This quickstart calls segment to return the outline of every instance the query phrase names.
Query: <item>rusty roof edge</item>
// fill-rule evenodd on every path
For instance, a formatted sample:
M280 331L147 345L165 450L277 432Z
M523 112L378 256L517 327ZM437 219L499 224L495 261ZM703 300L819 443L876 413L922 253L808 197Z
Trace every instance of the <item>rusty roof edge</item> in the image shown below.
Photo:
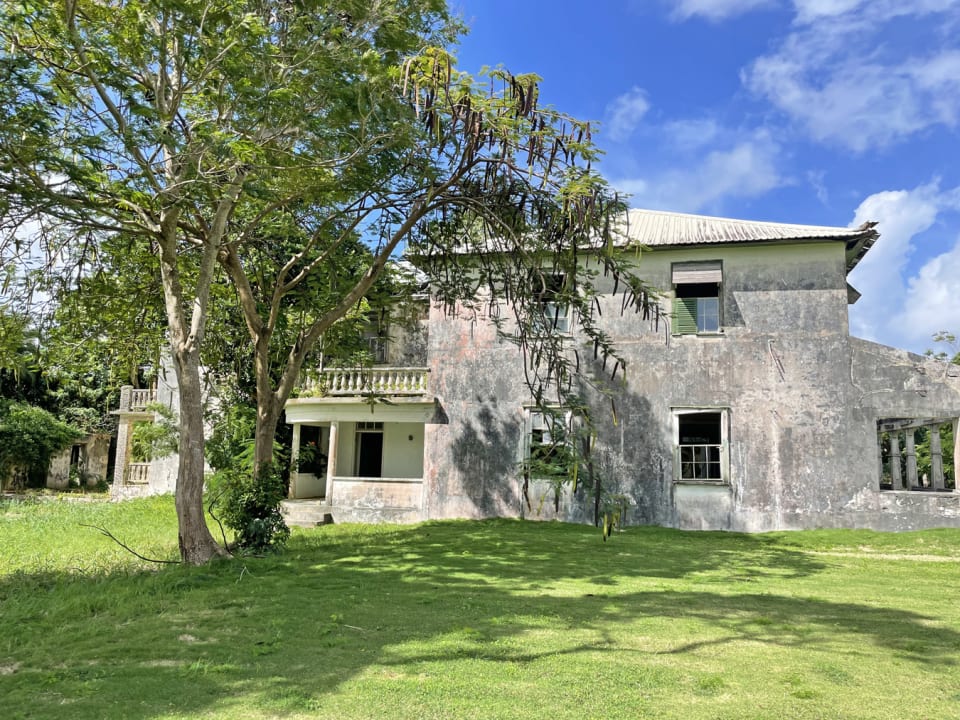
M857 228L858 235L851 239L847 244L846 252L847 266L847 273L851 272L862 259L879 238L881 234L876 229L877 221L867 221Z

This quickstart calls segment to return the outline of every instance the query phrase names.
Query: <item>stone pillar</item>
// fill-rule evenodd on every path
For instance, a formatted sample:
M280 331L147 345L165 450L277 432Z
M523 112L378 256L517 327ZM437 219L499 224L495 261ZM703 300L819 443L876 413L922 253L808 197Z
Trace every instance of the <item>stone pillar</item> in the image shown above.
M918 485L917 464L915 449L915 429L910 428L905 432L906 458L906 487L908 490Z
M117 491L125 485L127 468L129 464L131 451L131 434L133 423L128 417L126 418L121 415L118 425L114 479L113 486ZM129 395L127 401L129 405Z
M954 463L954 492L960 492L960 417L953 420L953 431L954 449L953 453Z
M932 485L935 490L944 490L944 484L942 454L942 447L940 433L940 425L928 427L930 435L931 478Z
M336 475L338 460L337 451L339 439L339 421L333 420L330 424L327 459L328 459L325 495L325 500L328 505L332 505L333 501L333 480Z
M301 424L296 422L293 426L290 468L289 472L290 478L288 493L288 497L292 499L297 498L297 484L299 472L298 468L299 462L299 453Z
M119 412L129 412L131 408L131 396L134 388L130 385L123 385L120 390L121 393L120 398Z
M877 439L877 448L878 454L877 458L878 462L878 483L882 483L883 477L883 471L884 467L883 458L881 437L878 432Z
M889 459L893 490L903 490L904 488L901 467L899 436L899 432L892 432L889 434L890 446L890 455Z

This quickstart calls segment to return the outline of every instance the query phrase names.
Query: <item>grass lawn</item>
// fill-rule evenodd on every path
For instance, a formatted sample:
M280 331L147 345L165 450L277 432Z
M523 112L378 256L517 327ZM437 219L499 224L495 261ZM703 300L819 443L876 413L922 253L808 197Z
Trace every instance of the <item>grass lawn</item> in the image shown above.
M334 526L295 532L285 555L238 559L203 568L146 565L82 523L105 526L144 555L176 557L175 518L170 497L123 503L50 501L0 504L0 718L17 718L892 718L960 718L960 531L933 531L895 535L842 531L741 535L630 527L605 544L593 527L504 521L427 523L415 526Z

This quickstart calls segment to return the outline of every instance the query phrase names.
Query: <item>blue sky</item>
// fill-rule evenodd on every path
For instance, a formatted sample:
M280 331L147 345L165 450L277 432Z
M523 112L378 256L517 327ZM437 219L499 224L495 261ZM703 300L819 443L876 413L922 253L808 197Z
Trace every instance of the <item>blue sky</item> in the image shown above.
M616 188L632 193L632 206L761 220L843 226L878 220L881 238L849 279L864 295L850 311L851 331L858 336L920 352L933 346L931 335L942 328L960 334L960 0L592 0L450 0L471 29L458 50L460 68L474 72L484 65L502 64L515 73L535 72L542 76L541 100L579 118L601 121L602 129L595 139L606 154L600 169Z

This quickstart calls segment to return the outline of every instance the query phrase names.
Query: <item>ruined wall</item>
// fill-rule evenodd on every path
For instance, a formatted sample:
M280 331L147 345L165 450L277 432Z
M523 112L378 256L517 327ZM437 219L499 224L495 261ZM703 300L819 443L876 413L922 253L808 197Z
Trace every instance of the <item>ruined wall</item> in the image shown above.
M600 426L595 465L609 491L629 498L628 523L745 531L823 527L870 527L897 529L919 523L951 524L948 500L939 514L930 515L927 501L904 499L896 503L879 492L876 429L877 416L958 415L958 392L931 389L960 383L933 377L935 363L848 337L845 244L825 242L785 245L658 249L643 253L637 271L663 293L664 316L658 325L620 312L621 299L607 295L602 304L602 324L627 362L626 382L605 383L609 394L587 393ZM435 309L431 314L428 350L432 386L450 422L427 427L426 512L429 517L475 517L530 514L521 504L518 466L525 442L523 405L530 401L522 377L522 359L516 347L500 342L485 321L450 317ZM727 428L728 484L676 482L674 410L681 408L716 408L724 411ZM714 335L672 335L669 325L672 262L723 260L722 332ZM568 520L593 521L592 489L584 486L575 496L564 497L560 515ZM603 372L587 367L602 384Z
M391 308L388 321L385 351L385 361L387 365L398 367L420 367L427 364L427 344L429 333L429 303L427 299L414 299Z
M869 465L869 488L876 488L879 482L879 469L877 459L877 420L894 418L952 418L954 422L954 439L960 451L957 422L960 417L960 366L950 364L852 337L851 342L850 373L853 388L852 419L847 438L852 452L864 458L864 465ZM870 527L886 530L909 530L929 527L960 526L960 494L955 492L921 493L910 491L866 493L856 502L856 509L868 519Z
M634 480L636 520L688 527L756 531L831 523L833 512L859 490L863 480L850 475L848 458L837 438L843 435L850 392L844 255L842 243L823 243L814 245L705 248L645 253L639 266L643 276L659 287L670 288L670 263L721 259L723 263L723 332L714 336L651 334L638 338L629 318L612 319L613 338L629 357L627 395L635 406L646 400L642 423L625 420L616 444L635 447L631 466L644 469ZM674 408L717 408L727 410L729 485L674 483ZM664 300L664 310L669 314L670 301Z
M431 370L430 385L447 423L426 425L424 473L425 486L424 515L430 518L512 516L520 515L520 494L517 468L520 458L523 427L523 404L530 398L522 381L522 359L516 347L500 341L491 325L482 319L449 316L442 308L432 307L430 313L430 331L428 343L428 363Z
M842 442L850 399L844 251L841 242L790 246L701 248L650 251L641 256L639 271L652 285L664 289L664 317L658 327L633 315L619 315L620 298L606 297L602 315L604 326L627 362L627 382L609 387L613 397L595 394L590 397L601 426L595 464L609 491L629 497L629 522L743 530L760 530L831 523L832 514L862 488L865 478L852 472ZM519 514L517 463L523 450L523 404L528 400L518 350L498 342L489 326L435 314L431 318L429 353L434 388L449 418L449 426L429 429L428 457L429 516ZM723 408L728 421L729 485L679 485L674 483L674 407ZM723 260L723 333L713 336L672 336L669 327L671 262ZM585 488L564 503L565 518L583 521L593 520L592 489Z

